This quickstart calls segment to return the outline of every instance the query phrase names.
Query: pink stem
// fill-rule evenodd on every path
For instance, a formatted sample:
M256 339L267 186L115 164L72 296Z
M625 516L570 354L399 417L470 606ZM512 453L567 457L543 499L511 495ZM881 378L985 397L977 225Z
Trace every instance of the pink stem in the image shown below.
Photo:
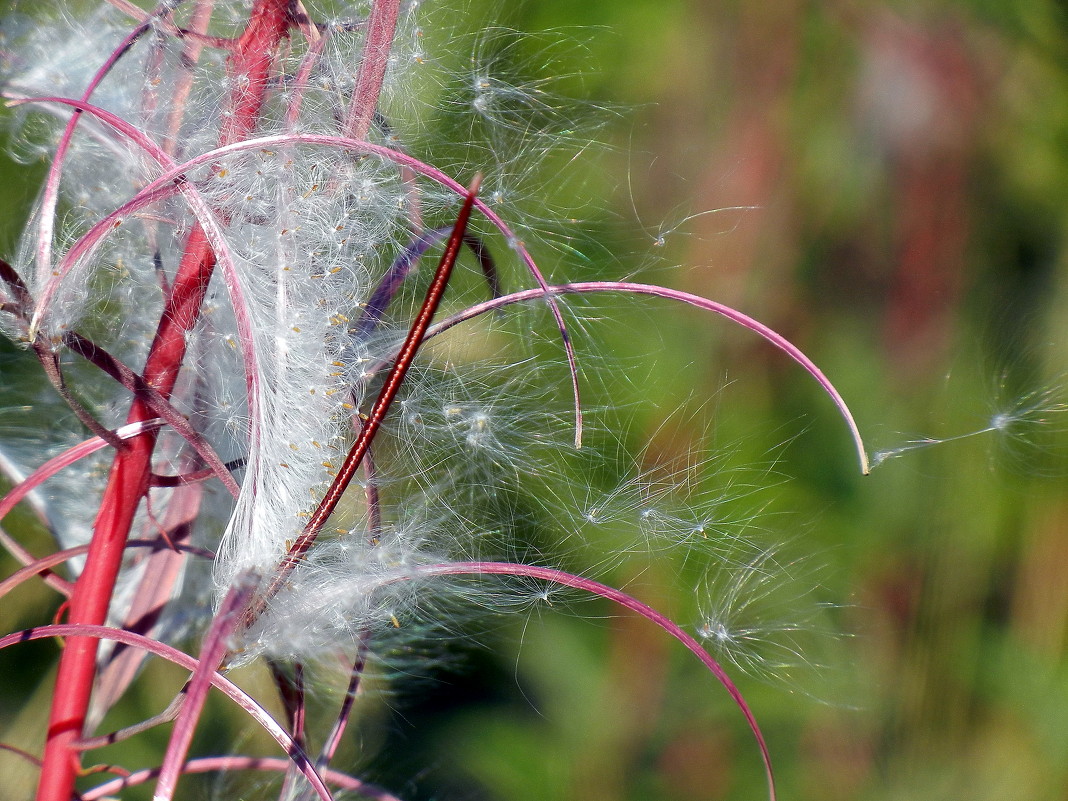
M298 121L301 107L310 76L318 62L331 34L328 30L321 34L314 25L308 25L306 35L309 39L310 44L297 71L289 103L286 112L286 120L288 129L292 129Z
M51 568L63 563L69 559L85 554L88 550L88 544L63 550L35 560L16 571L0 582L0 598L27 580L40 574L50 572ZM68 582L68 587L56 587L57 591L69 598L73 588L73 584Z
M199 664L198 660L173 647L147 637L123 630L99 625L81 624L52 624L11 633L0 638L0 650L22 642L59 637L67 638L68 645L75 638L109 639L132 647L140 648L190 671L195 671ZM332 797L322 778L306 754L297 745L281 725L254 699L232 682L217 672L211 674L211 684L232 700L255 720L281 747L291 757L290 761L296 763L310 783L324 801L332 801ZM53 796L57 800L70 801L73 793L65 797Z
M768 783L770 801L775 801L776 795L775 783L769 751L763 735L750 708L737 687L718 663L701 645L696 639L677 624L650 606L619 590L591 579L551 568L512 563L486 562L460 562L417 567L413 568L413 574L433 576L461 576L502 575L534 578L577 589L609 600L647 619L679 641L699 659L727 691L743 715L758 744Z
M374 115L377 108L393 42L399 8L400 0L374 0L368 21L365 41L354 92L343 131L347 138L362 140L367 138Z
M108 446L108 443L99 437L91 437L50 459L40 466L24 480L11 489L0 501L0 519L6 516L16 504L37 487L63 469L81 459ZM164 421L157 419L153 419L128 424L114 431L117 437L124 440L132 439L160 427Z
M751 330L785 353L812 375L832 400L847 424L856 449L862 475L870 472L869 461L859 429L848 406L836 388L814 362L787 339L762 323L729 306L689 293L660 286L629 282L611 282L595 281L548 286L544 290L524 290L481 302L432 326L427 333L428 338L439 334L459 323L510 304L544 298L545 291L554 294L581 294L618 292L656 296L687 304L718 314Z
M243 607L252 591L252 584L240 581L226 596L205 637L200 657L188 687L185 701L181 708L165 752L154 796L154 801L171 801L179 778L214 675L218 669L227 651L227 640L240 621L239 611Z
M193 774L221 771L246 770L282 772L287 770L294 764L289 760L278 758L243 756L224 756L220 757L208 757L191 760L184 765L184 773ZM336 785L341 789L351 791L362 797L382 801L401 801L397 797L382 789L338 771L328 769L319 771L324 779ZM128 787L136 786L154 778L159 774L159 768L141 770L98 786L82 794L82 801L101 801Z
M9 535L0 527L0 545L25 566L33 565L37 560L35 556ZM69 598L73 590L73 583L67 580L45 568L43 572L45 583L64 596Z
M661 296L711 310L748 327L770 341L805 367L829 394L845 418L856 448L862 473L867 474L870 470L868 459L859 430L843 399L828 379L801 351L771 329L732 308L692 294L657 286L627 282L589 282L549 287L525 248L520 247L520 252L539 284L540 291L528 290L488 301L473 307L464 313L464 320L490 309L536 297L547 298L564 337L576 400L577 434L581 433L580 410L577 401L577 376L572 347L557 304L552 295L556 294L622 291ZM382 156L400 165L409 167L456 192L463 192L463 187L440 171L405 154L368 143L327 136L293 134L249 140L232 146L220 148L191 160L153 182L143 192L153 191L156 186L199 163L216 158L227 152L296 142L344 147ZM505 236L514 239L514 235L504 222L480 199L475 204ZM101 226L99 236L106 232L106 227Z
M18 586L34 576L44 573L59 564L88 552L89 545L82 545L56 552L47 556L33 560L0 582L0 598ZM180 543L175 544L178 551L210 559L214 559L214 554L210 551L198 547ZM127 547L146 547L157 548L161 545L159 540L128 540ZM74 585L68 583L71 587L65 592L59 588L60 593L68 596Z
M75 113L68 122L61 137L51 164L42 194L40 215L38 227L37 256L39 274L48 275L51 270L51 248L54 231L56 205L58 201L58 189L66 154L81 114ZM144 21L128 34L92 77L81 99L87 101L118 60L149 27L151 17L147 17Z

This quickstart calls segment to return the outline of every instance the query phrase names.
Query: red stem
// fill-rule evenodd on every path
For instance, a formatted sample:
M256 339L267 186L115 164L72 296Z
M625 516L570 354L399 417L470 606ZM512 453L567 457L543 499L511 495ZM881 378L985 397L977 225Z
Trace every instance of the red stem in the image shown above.
M76 583L70 604L69 621L73 624L104 624L134 516L150 484L152 454L158 437L153 432L138 437L116 456L101 503L85 567ZM72 746L81 736L96 671L97 639L71 636L61 656L36 801L69 801L74 793L74 783L80 767L80 756ZM234 87L221 128L220 146L247 138L254 131L265 94L276 48L289 27L288 0L257 0L246 28L229 58L228 69ZM215 256L199 225L190 234L143 373L147 383L168 399L174 387L185 353L185 336L195 325L215 264ZM135 398L127 418L132 423L150 419L154 414L145 402Z

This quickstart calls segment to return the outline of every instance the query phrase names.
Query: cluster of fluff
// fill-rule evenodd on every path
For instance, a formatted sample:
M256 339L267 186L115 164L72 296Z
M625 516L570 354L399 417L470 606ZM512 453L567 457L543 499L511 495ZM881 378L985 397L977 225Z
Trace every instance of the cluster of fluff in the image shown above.
M242 494L229 526L223 572L266 567L277 559L346 448L354 410L362 402L369 363L386 361L387 353L372 354L349 331L376 282L410 236L408 205L433 203L403 181L396 164L330 148L280 147L236 153L189 170L184 178L211 211L235 269L231 277L218 267L198 328L188 337L188 365L174 399L225 458L247 457ZM160 316L163 286L173 275L194 221L184 197L173 193L117 220L103 242L73 262L38 325L54 341L67 329L78 327L129 365L142 365ZM228 94L224 50L204 45L191 60L189 46L162 20L123 56L90 100L138 128L175 162L186 161L217 147ZM95 223L117 209L165 168L114 130L85 113L63 166L60 215L49 264L38 258L36 220L29 225L17 268L37 297L44 293L58 265L66 265L71 245ZM86 19L29 20L6 28L5 54L10 70L4 93L13 98L51 95L79 98L87 79L133 27L132 20L104 4ZM345 21L331 8L330 48L319 60L297 108L287 86L305 53L298 32L257 127L256 135L314 132L338 136L359 61L363 35L359 15ZM128 403L125 391L95 392L106 384L87 377L83 392L106 425L117 425ZM45 139L35 144L42 156L50 153L71 110L56 104L18 110L24 126L38 122L42 113L56 115ZM209 34L232 39L248 20L244 3L219 3L213 13ZM93 373L78 365L77 375Z
M814 576L820 565L810 558L791 556L788 548L776 545L770 546L747 540L734 541L724 556L707 567L701 583L698 635L721 663L753 676L787 686L792 690L819 697L832 674L837 680L835 703L844 703L842 679L847 677L837 647L843 636L843 627L833 618L837 606L822 599Z
M63 165L58 223L42 249L39 216L29 224L16 266L36 297L51 297L36 324L53 343L75 327L137 370L143 364L187 238L197 221L210 229L219 259L172 401L225 460L234 462L241 495L233 502L216 486L200 502L196 535L217 553L213 580L220 593L247 571L268 577L293 543L339 468L407 326L426 280L410 276L371 325L363 315L376 289L422 233L449 225L460 203L456 193L383 155L297 139L317 135L341 137L362 54L366 5L304 3L314 35L294 29L255 132L272 143L202 159L146 203L110 217L173 164L195 160L217 147L229 91L224 50L178 37L164 16L124 54L90 99L154 142L155 156L90 114L83 114ZM403 386L368 462L320 539L248 634L247 653L299 658L447 621L459 600L506 612L550 601L545 585L427 579L420 569L440 563L506 559L544 564L566 557L598 572L631 552L684 549L732 568L742 563L725 553L748 538L757 510L744 501L751 488L731 477L722 492L688 491L693 471L657 473L618 467L613 454L574 450L567 369L560 359L537 363L520 341L531 333L496 317L482 336L492 357L430 343ZM417 157L459 180L483 171L485 203L522 227L496 233L474 224L495 254L506 286L531 287L525 244L541 231L567 229L574 218L531 185L562 149L572 157L589 143L577 127L594 109L560 99L547 79L527 70L531 45L512 31L493 29L468 42L470 56L451 66L457 42L442 42L420 19L420 3L405 3L369 143ZM6 26L2 45L7 97L80 96L89 77L132 28L131 20L109 5L84 18L30 19ZM106 453L66 471L52 486L59 514L75 523L56 525L65 546L86 542L108 462ZM66 355L64 369L83 402L110 428L123 423L130 394ZM56 103L18 107L22 159L50 159L71 109ZM247 20L248 3L217 1L208 34L235 38ZM181 437L164 436L156 451L156 472L173 473L190 469ZM176 490L155 487L135 530L152 537ZM450 296L484 298L489 289L461 268ZM742 643L747 635L720 636L730 616L721 613L702 625L712 644ZM567 230L555 240L547 272L571 247ZM770 573L775 560L741 565L748 577ZM0 314L6 333L23 341L30 332ZM103 220L108 228L88 248L80 243ZM455 142L436 142L441 127L455 131ZM185 6L176 5L175 18L186 25Z

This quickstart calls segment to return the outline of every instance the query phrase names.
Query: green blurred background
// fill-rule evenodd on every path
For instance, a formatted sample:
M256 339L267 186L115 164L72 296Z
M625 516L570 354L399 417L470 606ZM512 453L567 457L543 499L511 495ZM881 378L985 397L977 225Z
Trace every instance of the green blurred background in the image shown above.
M553 208L579 205L582 233L567 235L574 253L549 266L555 278L636 276L730 303L787 335L820 364L850 402L872 450L982 431L997 412L1022 412L1008 428L904 454L860 478L841 422L808 376L755 338L719 320L650 303L595 304L605 322L586 321L591 337L641 378L601 382L626 411L626 438L647 460L670 461L694 449L726 449L730 466L772 465L773 487L737 505L763 512L752 523L805 556L839 633L823 662L790 683L775 675L738 678L767 734L784 799L883 801L894 799L1068 799L1068 450L1066 441L1068 278L1068 6L1051 0L872 2L612 0L541 0L496 7L475 0L448 14L450 24L476 30L484 21L544 35L518 40L522 69L554 80L552 90L584 97L608 123L593 134L603 147L593 167L574 164L569 182L553 184L551 158L542 168ZM456 658L452 668L397 694L364 721L358 746L370 777L408 798L601 801L754 799L764 796L758 754L737 710L692 657L643 622L584 605L531 612L480 636L490 647ZM689 624L696 608L679 566L636 556L612 576ZM0 244L9 256L42 169L4 162ZM48 689L7 657L0 720L5 740L27 718L21 702ZM37 622L50 595L33 591L0 608L4 631ZM217 748L238 724L221 710ZM539 48L557 40L576 42L543 59ZM151 764L151 742L128 761ZM4 361L5 385L18 374Z

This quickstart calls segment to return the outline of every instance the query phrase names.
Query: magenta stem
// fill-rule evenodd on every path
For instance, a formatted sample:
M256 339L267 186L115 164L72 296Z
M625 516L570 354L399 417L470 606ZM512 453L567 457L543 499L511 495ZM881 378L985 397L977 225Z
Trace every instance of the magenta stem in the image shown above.
M367 138L378 105L382 87L390 56L400 4L399 0L374 0L368 21L365 41L355 88L343 132L346 137L359 140Z
M645 618L679 641L701 661L727 691L743 715L758 744L768 783L770 801L776 801L776 790L770 755L765 739L750 708L738 688L718 663L701 645L696 639L677 624L652 607L621 591L597 581L552 568L512 563L490 562L459 562L412 568L414 574L432 576L466 576L501 575L533 578L584 591L613 602ZM410 575L398 580L411 579Z

